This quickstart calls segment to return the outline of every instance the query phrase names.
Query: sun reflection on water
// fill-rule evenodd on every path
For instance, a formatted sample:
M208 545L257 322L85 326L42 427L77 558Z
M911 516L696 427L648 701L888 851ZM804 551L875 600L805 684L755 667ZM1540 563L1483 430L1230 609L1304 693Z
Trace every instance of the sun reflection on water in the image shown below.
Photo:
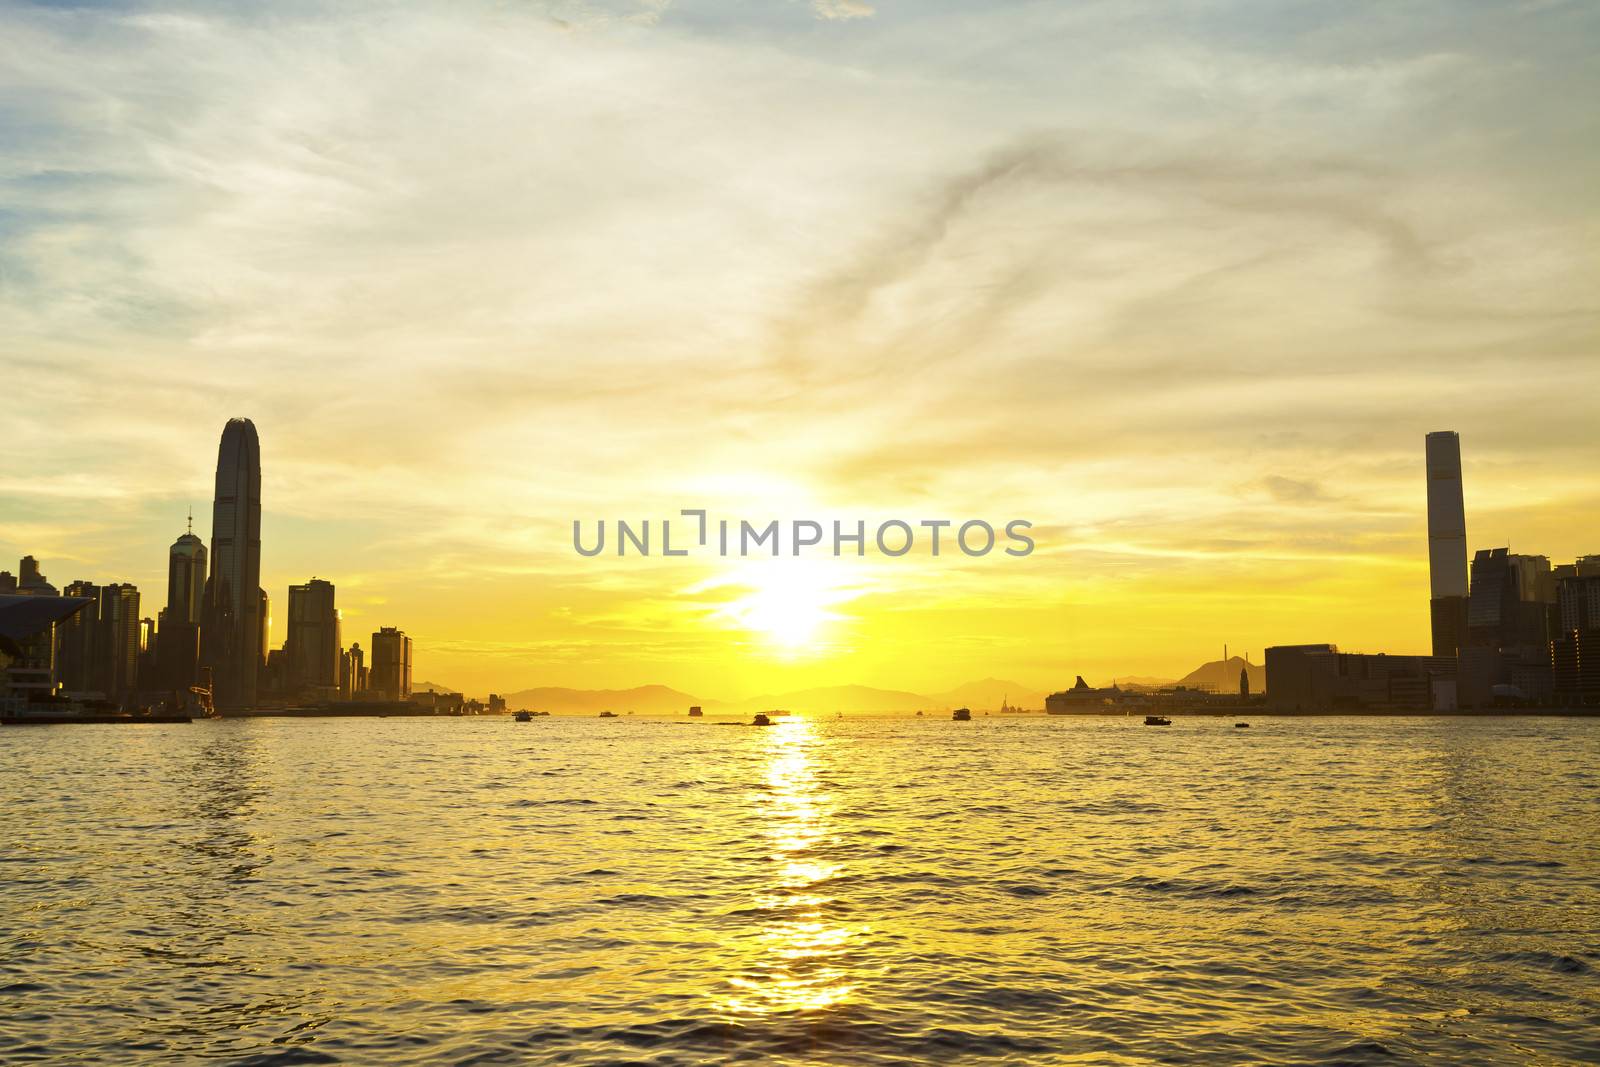
M738 1014L764 1015L825 1009L847 1000L855 990L846 962L850 940L859 932L831 923L826 912L834 900L827 885L841 874L841 866L816 856L830 838L825 795L817 781L810 751L822 741L806 719L789 719L765 731L768 758L765 790L760 801L774 874L771 887L757 895L755 904L765 915L759 937L760 953L744 974L728 979L732 992L721 1000L723 1009Z

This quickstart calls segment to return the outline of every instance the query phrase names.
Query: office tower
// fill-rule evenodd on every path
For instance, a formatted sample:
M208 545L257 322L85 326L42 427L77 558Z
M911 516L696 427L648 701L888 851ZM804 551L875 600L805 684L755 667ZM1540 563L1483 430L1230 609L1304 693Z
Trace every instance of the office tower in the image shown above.
M192 519L190 528L173 543L169 550L166 622L199 625L202 621L208 552L201 539L192 533Z
M145 685L183 694L199 681L199 637L203 614L208 553L201 539L192 533L192 518L190 528L173 543L169 550L167 605L158 615L156 660L158 677Z
M126 583L113 583L99 588L98 605L98 628L93 675L96 683L93 687L114 703L125 703L138 687L137 671L140 648L140 595L136 586Z
M102 673L98 670L100 633L99 617L100 601L100 586L80 579L66 586L65 597L88 598L89 603L68 618L56 624L55 637L56 677L64 691L71 693L86 693L99 690Z
M1431 603L1430 610L1433 656L1455 656L1465 643L1467 624L1468 570L1459 435L1452 430L1428 433L1425 439Z
M341 654L340 694L343 699L351 700L367 688L367 672L364 653L358 642Z
M410 638L397 628L385 627L372 635L371 653L372 659L369 678L370 688L386 700L405 700L411 695L411 673L412 643Z
M313 578L305 585L289 586L287 634L285 649L287 660L287 688L292 693L308 688L335 689L340 685L340 621L335 602L335 585L324 580Z
M259 442L255 427L248 419L236 418L227 422L220 440L216 473L209 577L206 588L201 636L203 662L212 669L215 700L220 708L249 708L255 701L262 658L260 567L260 496L261 478Z
M20 559L16 592L20 594L56 596L58 592L45 578L40 571L38 562L31 554Z
M1554 697L1560 704L1571 707L1600 705L1600 556L1584 556L1574 563L1557 567L1554 571L1558 609L1557 630L1551 645Z
M0 571L0 595L9 595L18 593L18 580L16 576L8 571Z
M1553 694L1550 643L1557 615L1554 578L1547 557L1511 553L1505 548L1480 550L1473 556L1466 642L1461 648L1460 699L1463 705L1481 707L1495 702L1538 703L1548 701Z

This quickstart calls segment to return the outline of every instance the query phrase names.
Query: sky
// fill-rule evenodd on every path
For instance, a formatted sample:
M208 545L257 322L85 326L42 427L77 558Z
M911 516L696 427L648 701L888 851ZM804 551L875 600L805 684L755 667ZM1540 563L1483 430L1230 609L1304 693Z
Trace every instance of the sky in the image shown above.
M1508 545L1562 562L1600 547L1600 7L1585 2L934 2L290 3L0 3L0 521L0 566L31 552L52 582L133 580L153 616L165 599L166 549L194 508L196 532L209 537L211 481L223 422L244 415L259 427L263 462L263 576L281 643L287 586L317 576L335 582L347 643L394 624L414 636L416 677L480 693L552 684L594 688L660 683L721 700L847 682L930 693L990 675L1044 690L1132 675L1177 678L1203 661L1286 643L1330 640L1351 651L1428 651L1423 434L1462 433L1469 548ZM697 506L715 517L1031 521L1032 555L739 559L578 556L571 524L669 518Z

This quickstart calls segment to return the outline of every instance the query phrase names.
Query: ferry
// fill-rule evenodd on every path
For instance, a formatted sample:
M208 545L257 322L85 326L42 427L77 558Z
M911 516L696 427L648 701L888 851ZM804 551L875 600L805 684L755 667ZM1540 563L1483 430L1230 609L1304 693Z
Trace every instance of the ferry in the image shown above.
M1144 719L1144 725L1149 726L1171 726L1171 720L1163 716L1157 715L1147 715Z
M971 721L971 711L967 708L961 708L955 710L952 714L952 721Z

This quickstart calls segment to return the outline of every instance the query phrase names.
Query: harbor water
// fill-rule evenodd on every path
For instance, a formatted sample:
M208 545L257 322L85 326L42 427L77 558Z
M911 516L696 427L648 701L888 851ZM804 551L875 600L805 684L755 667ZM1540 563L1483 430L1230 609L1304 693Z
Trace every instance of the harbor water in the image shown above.
M1023 1063L1571 1063L1600 1061L1600 719L1259 718L1245 731L1225 719L1178 718L1165 730L1121 718L976 717L969 724L939 719L793 718L764 729L649 718L264 719L171 725L0 728L0 1062L847 1064Z

